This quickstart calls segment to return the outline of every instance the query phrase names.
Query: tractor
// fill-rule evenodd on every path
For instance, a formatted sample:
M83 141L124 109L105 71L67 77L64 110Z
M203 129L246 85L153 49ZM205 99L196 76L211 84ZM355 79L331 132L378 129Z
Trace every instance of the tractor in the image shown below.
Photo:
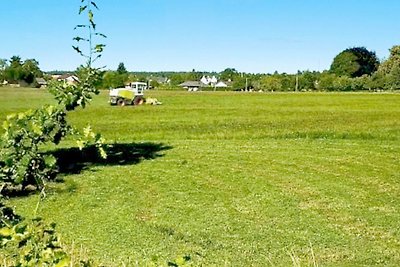
M124 106L127 105L140 105L144 103L145 101L144 96L144 92L147 88L147 84L142 82L132 82L127 85L123 88L110 89L109 96L109 103L112 105Z

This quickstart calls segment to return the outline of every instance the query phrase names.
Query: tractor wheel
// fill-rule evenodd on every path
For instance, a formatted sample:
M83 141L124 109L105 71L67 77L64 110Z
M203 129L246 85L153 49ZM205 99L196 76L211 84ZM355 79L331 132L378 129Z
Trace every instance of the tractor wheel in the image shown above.
M144 103L144 98L140 96L136 96L138 97L135 97L134 101L134 105L140 105Z
M121 98L120 97L117 101L117 105L120 106L125 106L125 100Z

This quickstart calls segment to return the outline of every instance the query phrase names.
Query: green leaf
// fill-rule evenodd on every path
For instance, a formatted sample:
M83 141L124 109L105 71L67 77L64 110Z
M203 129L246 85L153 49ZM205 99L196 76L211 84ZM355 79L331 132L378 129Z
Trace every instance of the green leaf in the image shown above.
M77 145L80 151L81 150L84 148L85 144L85 142L81 140L79 140L77 141Z
M96 23L95 25L94 20L93 18L94 18L93 12L90 10L89 9L88 15L89 21L93 29L97 28L96 27Z
M9 114L11 115L7 115L6 119L8 120L12 120L13 119L16 117L16 114Z
M57 163L57 159L52 155L46 155L42 158L44 158L45 165L49 168L53 168L56 164Z
M26 231L28 227L24 222L23 224L19 224L14 226L13 229L15 233L20 234L24 234Z
M3 227L5 228L1 228L0 231L0 236L4 237L8 237L12 235L13 234L13 230L9 228Z
M98 44L95 46L95 50L98 54L99 53L103 52L105 45L103 44Z
M88 26L86 25L80 24L82 25L76 25L74 28L75 31L77 28L85 28Z
M90 40L77 36L73 38L73 40L79 42L83 40L84 41L88 41Z
M21 120L25 118L26 116L26 114L21 112L22 113L18 113L18 119Z
M102 55L100 54L96 56L93 60L93 62L100 58Z
M107 154L103 147L101 147L97 150L99 150L100 155L103 159L107 159Z
M4 121L3 124L3 129L7 130L10 126L9 122L8 121Z
M54 111L54 106L51 106L51 105L47 107L46 110L49 115L51 115Z
M75 46L72 46L72 47L78 54L83 55L83 54L79 47Z
M62 260L55 265L55 267L66 267L70 266L70 261L69 257L67 257L65 256Z
M95 33L95 35L100 36L104 38L108 38L107 37L105 34L99 33Z
M95 8L99 10L99 9L95 2L91 1L91 3Z
M14 161L12 157L8 157L10 158L6 158L4 161L5 165L9 167L12 167L14 165Z
M90 10L89 9L88 16L89 20L92 24L93 20L93 16L94 16L92 11Z
M83 6L80 6L79 14L81 14L87 7L87 5Z
M32 124L32 131L37 135L42 135L43 133L42 129L39 125L35 124Z
M93 134L92 131L91 126L89 125L83 129L84 133L84 136L87 138Z

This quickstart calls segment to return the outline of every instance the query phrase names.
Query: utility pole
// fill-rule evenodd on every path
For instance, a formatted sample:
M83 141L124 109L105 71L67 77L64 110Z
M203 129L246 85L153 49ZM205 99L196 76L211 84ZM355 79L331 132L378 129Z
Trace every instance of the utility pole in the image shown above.
M248 89L248 79L246 76L245 81L246 81L245 86L245 91L249 90Z
M296 82L295 91L298 91L299 87L299 78L297 73L296 76Z

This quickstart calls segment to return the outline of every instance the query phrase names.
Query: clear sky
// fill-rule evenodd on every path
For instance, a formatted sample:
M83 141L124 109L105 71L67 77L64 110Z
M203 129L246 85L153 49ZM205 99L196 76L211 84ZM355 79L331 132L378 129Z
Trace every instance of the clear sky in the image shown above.
M347 48L357 46L364 46L368 49L376 52L380 59L388 57L390 48L394 45L400 44L400 0L144 0L96 0L100 9L95 18L99 31L109 36L104 42L107 46L102 59L99 63L109 69L116 69L119 62L123 62L129 71L213 71L219 72L227 68L234 68L241 72L270 73L275 71L293 73L299 70L321 70L328 69L335 55ZM0 23L1 29L0 58L9 58L14 55L20 55L22 59L33 58L39 61L42 70L74 70L83 60L72 50L73 38L77 33L73 31L74 26L82 21L77 14L80 0L0 0Z

